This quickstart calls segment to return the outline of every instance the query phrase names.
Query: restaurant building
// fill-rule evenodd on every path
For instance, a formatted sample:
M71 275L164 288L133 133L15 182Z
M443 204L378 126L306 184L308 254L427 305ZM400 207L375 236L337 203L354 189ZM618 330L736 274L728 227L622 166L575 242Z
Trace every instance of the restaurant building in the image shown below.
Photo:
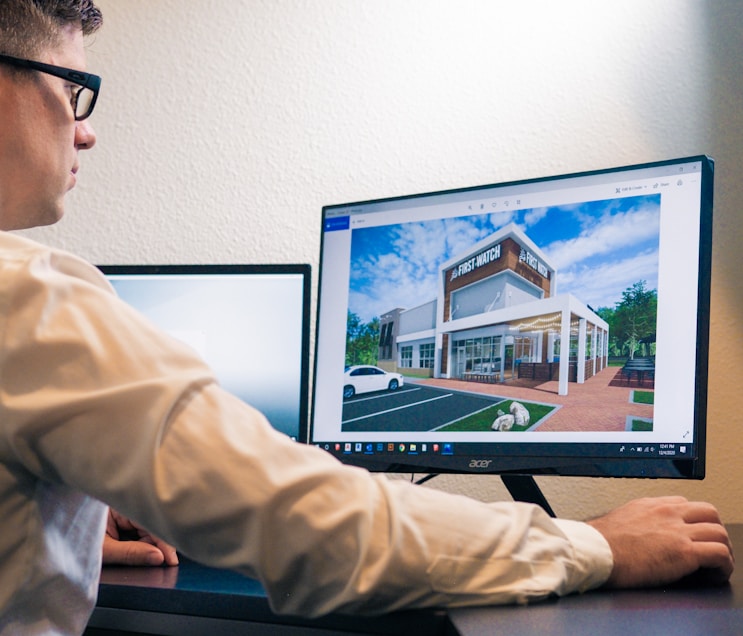
M557 271L548 258L515 224L509 224L474 245L468 251L440 264L437 297L422 305L407 309L396 308L380 317L379 365L414 375L478 382L508 382L518 378L557 382L559 395L567 395L569 382L583 383L606 366L608 357L608 324L589 307L570 294L557 294Z

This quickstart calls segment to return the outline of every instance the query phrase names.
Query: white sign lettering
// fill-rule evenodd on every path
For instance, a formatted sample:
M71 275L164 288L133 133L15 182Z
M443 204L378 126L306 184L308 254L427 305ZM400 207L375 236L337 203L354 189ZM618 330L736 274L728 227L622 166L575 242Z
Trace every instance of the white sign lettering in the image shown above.
M492 262L500 258L501 254L501 245L499 244L490 247L485 250L461 263L452 269L450 280L453 280L465 274L469 273L482 266Z
M519 259L522 262L524 262L546 278L549 278L549 271L547 267L532 254L525 249L521 248Z

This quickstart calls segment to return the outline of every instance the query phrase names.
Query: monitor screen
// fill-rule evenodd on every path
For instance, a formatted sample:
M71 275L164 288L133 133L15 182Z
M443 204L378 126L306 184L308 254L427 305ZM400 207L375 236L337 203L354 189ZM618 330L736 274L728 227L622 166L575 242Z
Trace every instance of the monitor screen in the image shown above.
M713 160L698 157L430 193L327 206L323 210L311 441L346 462L378 471L480 473L703 478L704 472L712 217Z
M273 426L296 440L306 442L308 418L310 266L303 264L290 265L158 265L99 266L120 297L166 332L191 346L212 368L221 386L264 413Z

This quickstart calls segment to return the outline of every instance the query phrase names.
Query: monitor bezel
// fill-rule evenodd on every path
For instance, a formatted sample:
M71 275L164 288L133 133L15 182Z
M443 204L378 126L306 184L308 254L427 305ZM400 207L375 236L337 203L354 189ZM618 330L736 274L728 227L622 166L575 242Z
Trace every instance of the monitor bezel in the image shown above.
M699 162L701 166L698 273L694 413L694 455L687 458L637 458L595 455L547 455L540 453L512 455L466 454L447 456L443 462L441 456L419 455L386 456L381 454L334 454L340 461L375 472L436 474L441 473L539 476L543 475L646 478L703 479L706 471L706 427L708 382L711 274L712 264L714 160L705 154L679 158L488 184L322 206L321 238L317 296L313 377L316 384L322 315L325 221L330 213L345 208L374 204L397 203L430 197L462 194L468 196L484 190L553 182L572 178L624 172L684 163ZM308 443L324 446L313 439L316 393L313 387L311 416ZM494 460L490 462L474 461L482 457Z
M310 327L312 310L311 303L311 265L307 263L284 263L274 264L262 263L260 264L153 264L97 265L98 269L105 275L140 275L144 276L161 275L246 275L251 276L288 275L301 277L302 288L301 345L300 359L301 363L299 397L299 425L297 442L307 443L309 433L310 375L311 371L310 354L311 349L310 340L311 331Z

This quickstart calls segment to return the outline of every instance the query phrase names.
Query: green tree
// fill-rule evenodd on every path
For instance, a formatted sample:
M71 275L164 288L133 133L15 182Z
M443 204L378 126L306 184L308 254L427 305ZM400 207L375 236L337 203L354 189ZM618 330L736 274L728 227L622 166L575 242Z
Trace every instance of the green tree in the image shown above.
M622 300L617 303L610 328L618 346L631 360L640 349L642 343L654 342L657 319L657 290L649 290L646 286L646 281L642 280L635 283L622 293Z
M609 325L609 332L608 353L609 357L618 357L622 355L621 345L615 331L616 319L616 310L608 307L604 307L597 309L595 313Z
M362 364L371 364L376 365L378 360L378 348L380 328L378 316L368 323L364 323L359 316L349 310L347 316L346 352L345 359L346 366Z

